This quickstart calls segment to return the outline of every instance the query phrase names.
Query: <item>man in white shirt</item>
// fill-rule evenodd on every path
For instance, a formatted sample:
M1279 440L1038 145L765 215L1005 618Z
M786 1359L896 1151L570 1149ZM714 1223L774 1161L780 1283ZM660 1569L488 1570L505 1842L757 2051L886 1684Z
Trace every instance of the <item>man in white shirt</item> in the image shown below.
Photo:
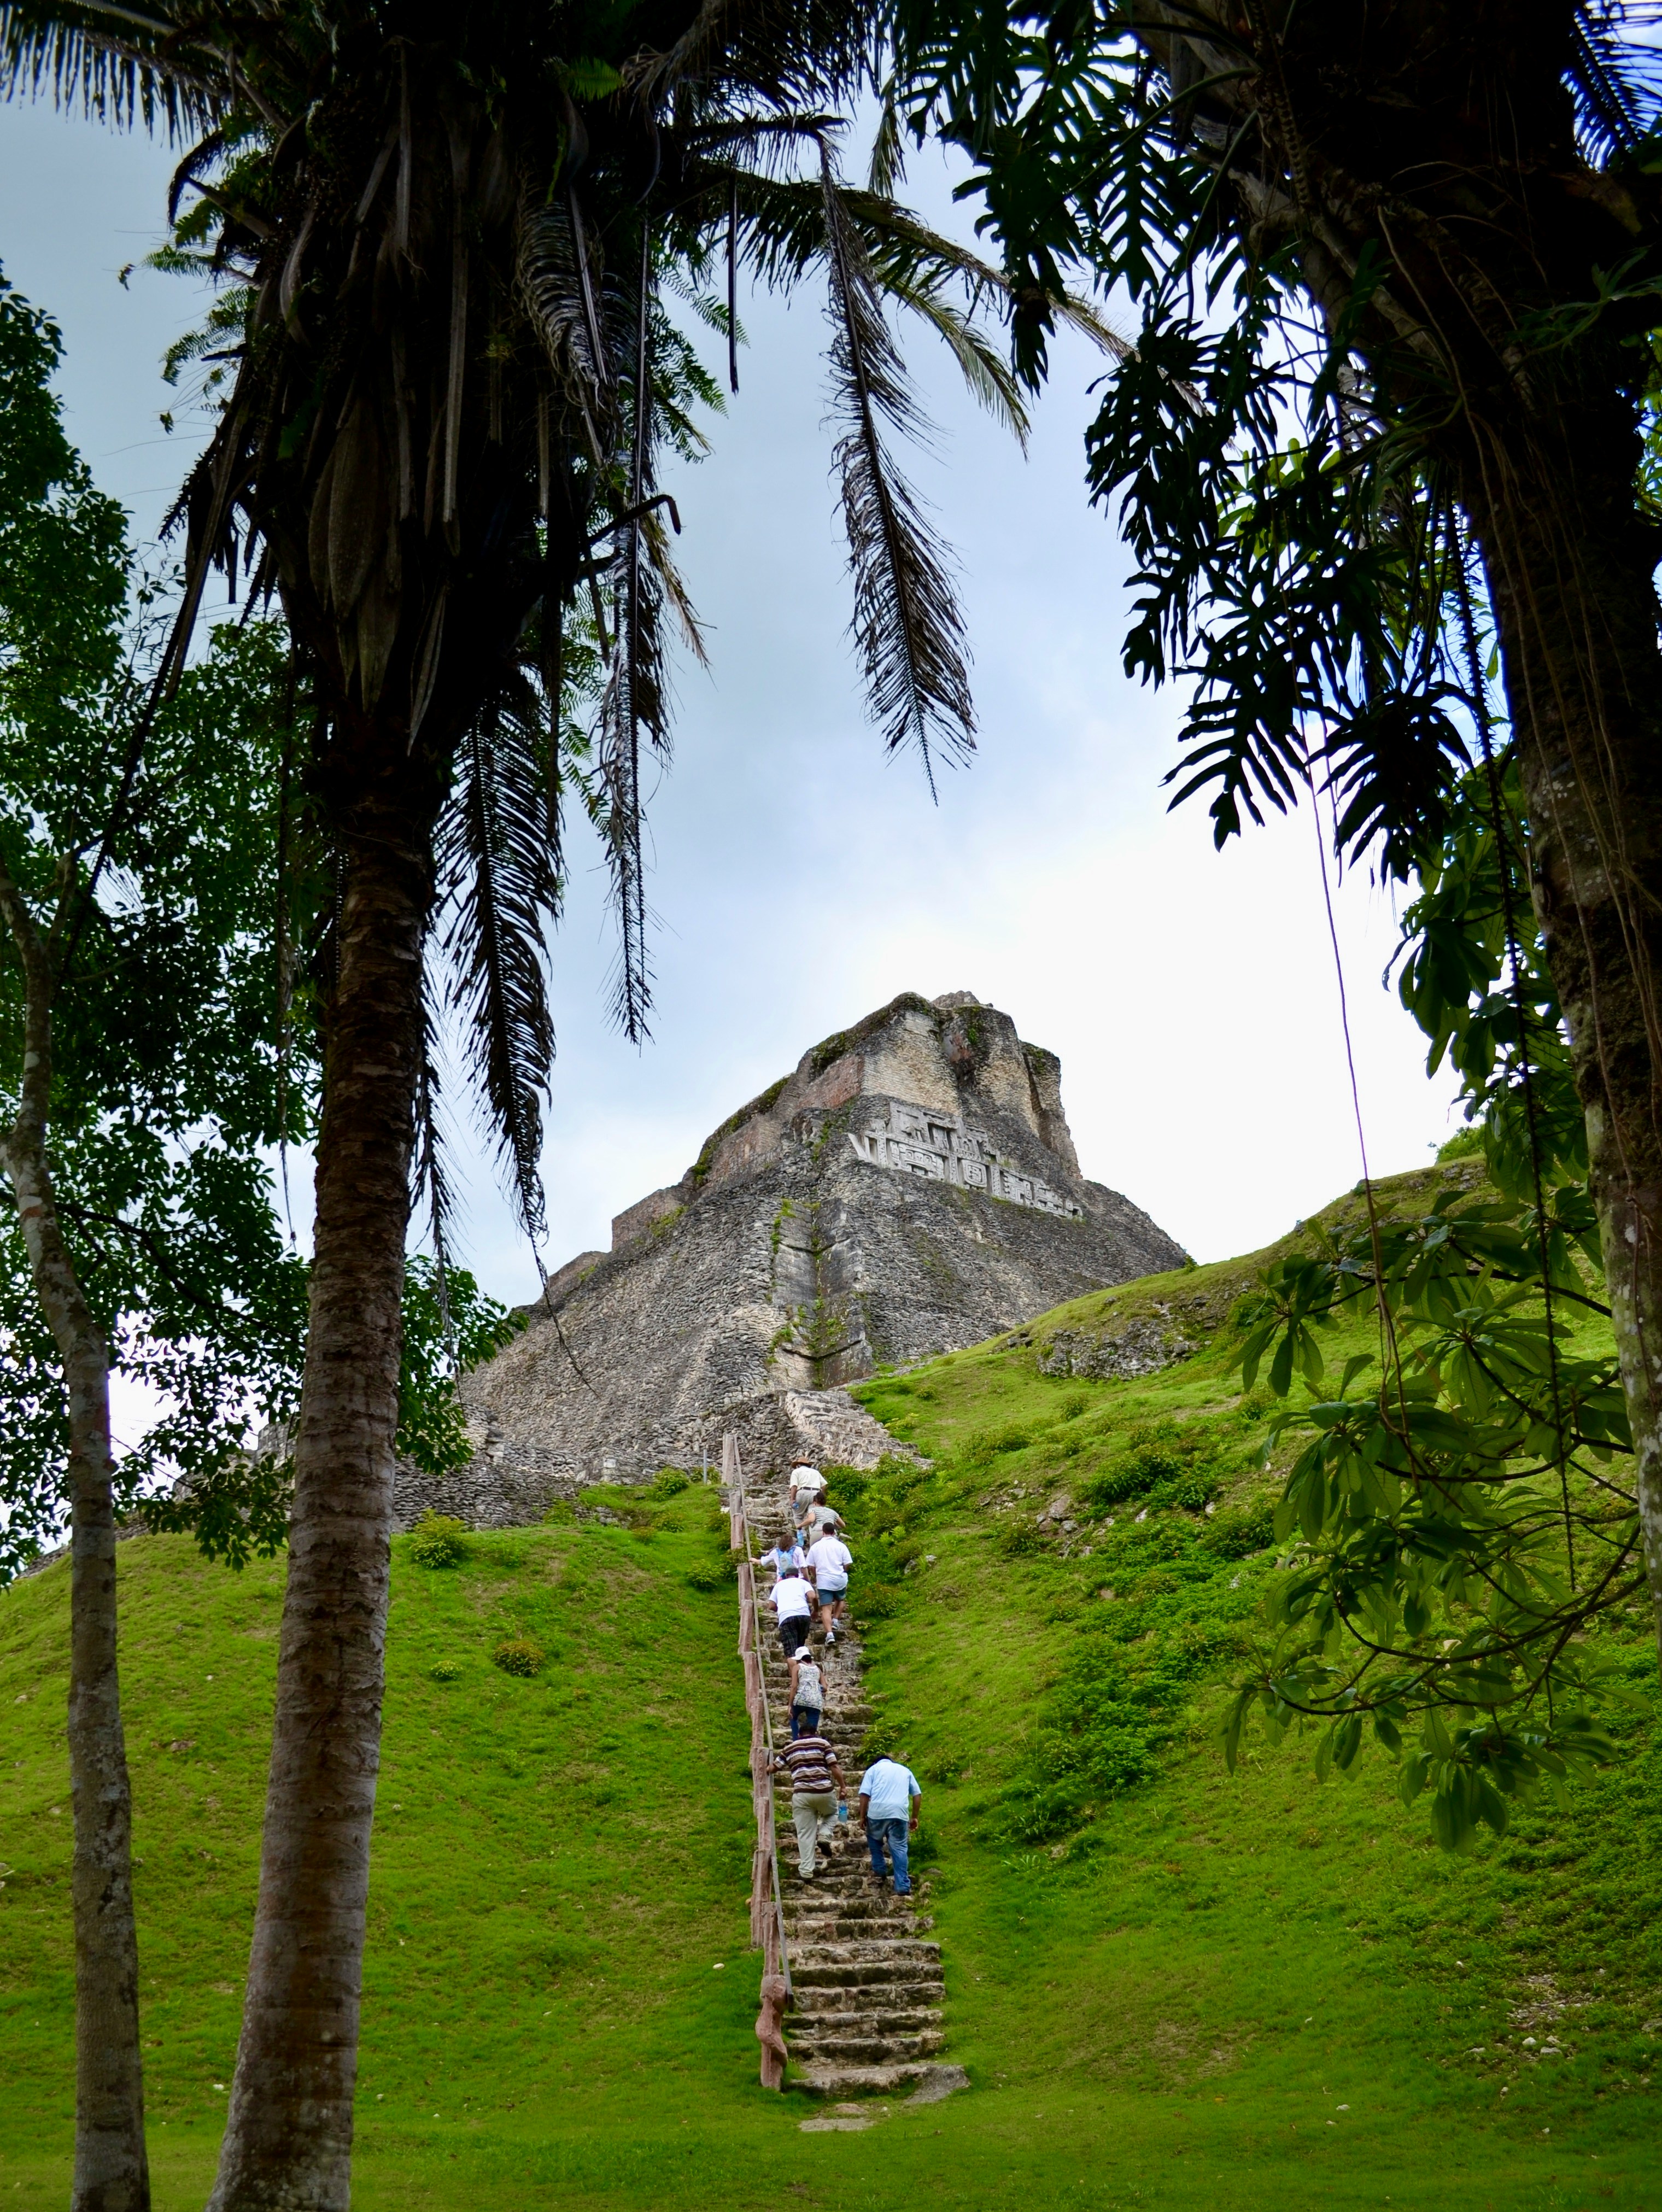
M852 1563L852 1553L839 1536L827 1528L811 1545L806 1555L808 1569L816 1583L822 1626L828 1644L836 1643L835 1623L841 1617L846 1600L849 1569Z
M889 1879L883 1855L886 1843L892 1864L895 1895L909 1895L908 1834L918 1829L921 1788L910 1769L895 1759L885 1757L875 1761L860 1779L858 1800L859 1814L864 1822L873 1873L879 1884Z
M774 1608L783 1651L788 1661L810 1638L814 1592L799 1567L792 1565L782 1570L767 1600Z

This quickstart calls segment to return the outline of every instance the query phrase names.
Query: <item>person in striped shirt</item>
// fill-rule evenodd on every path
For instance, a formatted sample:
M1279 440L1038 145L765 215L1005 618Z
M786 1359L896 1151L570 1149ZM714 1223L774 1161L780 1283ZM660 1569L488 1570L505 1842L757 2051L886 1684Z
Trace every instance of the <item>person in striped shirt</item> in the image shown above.
M799 1875L804 1881L815 1878L818 1845L828 1838L837 1813L838 1793L846 1789L834 1749L826 1738L816 1734L798 1737L774 1761L775 1771L788 1771L792 1778L793 1820L798 1843Z

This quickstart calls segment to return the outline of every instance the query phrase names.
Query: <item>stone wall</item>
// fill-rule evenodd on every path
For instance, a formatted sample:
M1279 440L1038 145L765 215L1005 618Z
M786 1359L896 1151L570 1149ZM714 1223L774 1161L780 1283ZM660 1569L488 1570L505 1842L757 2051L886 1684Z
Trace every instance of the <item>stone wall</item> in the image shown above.
M476 1461L440 1486L400 1476L399 1518L407 1523L426 1502L476 1522L529 1518L586 1480L644 1480L665 1464L695 1470L734 1426L749 1465L768 1472L799 1455L868 1467L895 1444L841 1387L885 1365L903 1367L1000 1333L1087 1291L1183 1264L1182 1250L1128 1199L1081 1176L1064 1111L1056 1055L1022 1042L1008 1017L961 992L932 1003L908 994L804 1055L797 1069L713 1132L683 1180L618 1214L610 1254L584 1254L553 1275L524 1335L463 1383L477 1441Z

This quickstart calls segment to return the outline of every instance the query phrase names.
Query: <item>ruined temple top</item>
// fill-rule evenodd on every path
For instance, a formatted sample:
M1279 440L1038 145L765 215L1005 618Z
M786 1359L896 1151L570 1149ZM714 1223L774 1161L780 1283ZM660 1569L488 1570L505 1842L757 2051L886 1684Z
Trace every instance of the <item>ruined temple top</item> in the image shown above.
M1060 1062L1054 1053L1021 1040L1011 1018L961 989L931 1000L910 992L809 1049L794 1069L727 1118L711 1134L680 1183L649 1195L613 1218L614 1250L645 1233L668 1212L752 1171L779 1151L799 1115L832 1114L865 1100L889 1109L851 1117L847 1141L855 1156L871 1164L929 1176L1052 1212L1078 1215L1080 1170L1060 1097Z

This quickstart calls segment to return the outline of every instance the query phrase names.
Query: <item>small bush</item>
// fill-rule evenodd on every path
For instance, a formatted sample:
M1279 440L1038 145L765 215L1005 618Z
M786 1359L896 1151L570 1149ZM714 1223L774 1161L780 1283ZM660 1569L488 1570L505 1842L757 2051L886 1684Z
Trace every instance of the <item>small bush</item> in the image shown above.
M507 1639L497 1646L492 1656L494 1663L505 1673L521 1678L533 1677L540 1672L545 1662L545 1653L539 1644L526 1637Z
M1201 1512L1215 1496L1219 1486L1218 1479L1209 1474L1190 1472L1177 1480L1162 1486L1160 1495L1162 1502L1192 1512Z
M1036 1555L1046 1548L1036 1523L1022 1515L1004 1519L997 1531L994 1547L1004 1559Z
M1094 1476L1086 1485L1082 1496L1087 1507L1099 1511L1148 1492L1169 1474L1178 1472L1176 1466L1147 1465L1143 1453L1134 1453Z
M1485 1148L1483 1127L1479 1125L1463 1127L1441 1146L1436 1153L1437 1163L1441 1164L1465 1158L1483 1157Z
M666 1466L660 1470L645 1492L646 1497L656 1501L665 1502L681 1494L692 1486L692 1478L683 1470Z
M901 1744L902 1733L899 1722L882 1716L876 1717L865 1732L861 1747L861 1759L867 1765L881 1758L895 1756Z
M722 1591L732 1583L736 1577L737 1559L735 1556L724 1559L719 1558L697 1565L688 1571L686 1579L692 1589L707 1594Z
M434 1662L428 1670L429 1679L438 1683L450 1683L460 1679L463 1670L461 1664L454 1658L444 1657Z
M1267 1548L1274 1540L1274 1511L1269 1502L1217 1515L1201 1540L1207 1549L1226 1559L1240 1559Z
M998 1430L982 1431L970 1439L967 1455L977 1460L986 1460L998 1455L1027 1449L1034 1440L1030 1429L1019 1425L1010 1425Z
M409 1551L415 1562L432 1570L455 1567L465 1558L468 1549L464 1523L455 1518L428 1511L421 1516L410 1535Z
M892 1618L898 1607L900 1593L893 1585L876 1583L863 1589L858 1597L858 1611L860 1620L866 1622Z

